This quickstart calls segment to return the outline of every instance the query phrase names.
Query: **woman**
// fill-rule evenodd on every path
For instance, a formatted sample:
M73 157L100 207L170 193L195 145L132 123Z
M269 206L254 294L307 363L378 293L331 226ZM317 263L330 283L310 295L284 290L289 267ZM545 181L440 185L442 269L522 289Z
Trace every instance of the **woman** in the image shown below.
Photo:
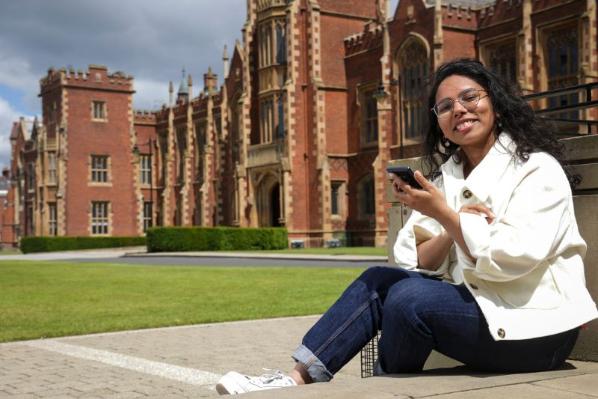
M427 159L438 178L430 181L417 171L414 176L423 189L415 189L396 176L391 176L398 200L413 209L413 213L399 234L394 247L395 258L400 268L376 267L366 270L308 332L293 356L297 364L288 376L279 372L259 377L249 377L233 372L224 376L216 387L219 393L237 393L330 380L381 329L377 373L419 372L433 349L478 370L498 372L528 372L559 368L571 352L581 325L597 317L597 309L585 286L583 262L586 246L578 231L568 179L557 159L562 156L555 136L538 121L530 107L495 75L475 60L461 59L446 64L438 68L429 98L430 116L426 139Z

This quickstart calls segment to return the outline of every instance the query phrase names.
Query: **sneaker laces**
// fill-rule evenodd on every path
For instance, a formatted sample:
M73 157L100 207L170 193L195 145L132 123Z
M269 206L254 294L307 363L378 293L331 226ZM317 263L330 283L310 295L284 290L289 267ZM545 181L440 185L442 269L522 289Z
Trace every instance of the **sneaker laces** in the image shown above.
M254 378L258 381L263 384L268 384L276 380L282 380L288 377L280 370L267 369L265 368L262 370L270 372L269 373L265 373L260 376Z
M264 368L263 370L268 372L257 377L253 377L254 382L261 385L270 385L275 381L279 381L286 385L296 385L292 379L292 378L287 375L279 370L268 369Z

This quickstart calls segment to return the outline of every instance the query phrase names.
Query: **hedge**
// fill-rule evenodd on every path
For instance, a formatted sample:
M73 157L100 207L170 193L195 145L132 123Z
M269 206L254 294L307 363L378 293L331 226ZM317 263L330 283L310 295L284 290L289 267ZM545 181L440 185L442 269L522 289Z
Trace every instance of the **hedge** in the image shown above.
M49 252L58 251L87 249L108 248L132 246L142 246L146 244L146 237L53 237L42 237L25 237L20 240L20 248L23 253Z
M283 249L288 247L288 236L286 228L251 228L217 227L208 228L204 227L155 227L149 229L146 234L147 238L147 252L207 251L230 250L256 250Z

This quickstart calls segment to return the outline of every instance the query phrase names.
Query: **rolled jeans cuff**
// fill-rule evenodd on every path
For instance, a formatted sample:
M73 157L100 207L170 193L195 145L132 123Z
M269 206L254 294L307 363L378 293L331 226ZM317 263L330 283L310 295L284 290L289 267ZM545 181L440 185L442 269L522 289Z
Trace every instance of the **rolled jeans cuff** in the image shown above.
M311 378L313 382L329 382L333 377L333 375L319 359L314 355L312 351L302 344L295 350L292 356L295 361L302 364Z

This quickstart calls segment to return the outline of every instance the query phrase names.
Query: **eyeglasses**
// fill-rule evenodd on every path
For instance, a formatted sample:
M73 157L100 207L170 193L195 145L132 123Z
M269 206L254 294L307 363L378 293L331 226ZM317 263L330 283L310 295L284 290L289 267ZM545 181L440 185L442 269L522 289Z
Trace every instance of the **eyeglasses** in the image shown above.
M453 111L455 101L458 101L468 112L472 112L477 108L479 101L483 98L488 97L488 94L483 95L480 93L486 91L482 89L468 89L459 94L459 96L455 99L447 98L442 100L432 107L431 110L436 114L437 118L446 117Z

